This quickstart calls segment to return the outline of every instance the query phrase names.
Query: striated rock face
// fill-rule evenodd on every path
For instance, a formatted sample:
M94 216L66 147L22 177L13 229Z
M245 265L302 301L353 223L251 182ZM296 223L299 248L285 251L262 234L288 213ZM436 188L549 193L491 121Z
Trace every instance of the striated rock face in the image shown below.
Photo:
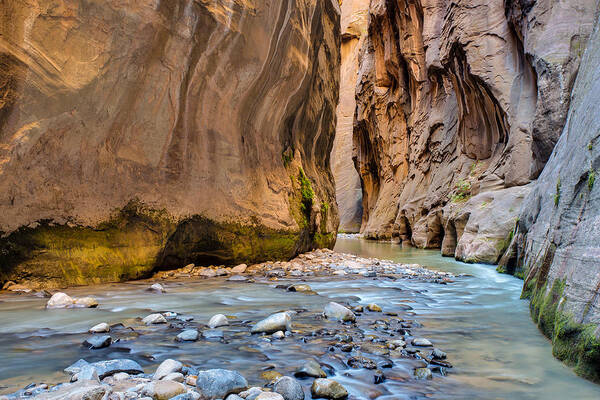
M370 5L368 34L361 49L354 134L354 155L362 182L364 211L361 231L369 238L396 238L420 247L437 248L444 242L458 239L447 224L456 218L445 213L453 212L471 197L482 193L526 185L537 177L548 157L564 123L569 104L569 96L587 39L592 29L597 2L593 0L560 1L556 0L463 0L371 0ZM480 259L476 245L456 246L460 259ZM508 236L511 224L502 223L489 235L494 240ZM505 221L516 218L522 194L510 200L513 211L501 218ZM464 226L476 226L480 213L466 212L470 219L462 222ZM505 250L500 248L483 259L490 262ZM445 246L445 253L450 255L452 246Z
M358 57L367 34L369 0L344 0L341 5L341 31L342 35L341 54L340 94L337 112L337 121L336 134L332 154L332 171L335 179L336 189L336 195L340 217L339 230L347 232L359 232L362 218L362 192L360 178L352 160L353 144L353 124L356 105L355 96L359 62Z
M553 342L553 353L559 358L574 366L577 373L594 380L600 381L600 186L597 178L600 166L600 24L597 24L584 56L573 92L567 121L563 132L535 187L523 203L520 214L517 232L509 250L504 256L501 265L507 272L526 277L522 296L531 298L532 318Z
M0 281L30 279L47 286L137 278L155 268L185 265L190 262L231 264L289 257L318 246L333 246L338 220L329 157L334 136L340 60L339 7L336 0L280 2L261 0L84 1L8 0L2 3L0 18L0 228Z

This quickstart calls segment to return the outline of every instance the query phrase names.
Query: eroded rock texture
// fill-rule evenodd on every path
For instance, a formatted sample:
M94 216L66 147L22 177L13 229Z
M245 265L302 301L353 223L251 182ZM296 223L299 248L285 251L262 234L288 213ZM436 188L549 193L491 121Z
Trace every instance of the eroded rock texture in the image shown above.
M200 0L142 1L71 0L4 0L0 8L0 227L0 279L31 279L48 286L135 278L154 268L176 266L191 262L237 263L289 257L316 246L332 246L338 221L329 157L334 136L340 56L339 11L338 1Z
M509 250L503 258L501 265L508 272L525 277L523 296L531 298L531 310L533 318L540 328L553 342L553 353L559 358L575 366L576 373L600 382L600 182L597 178L600 166L600 25L596 25L584 56L571 99L571 105L564 130L549 160L532 191L522 205L517 232Z
M354 144L355 156L363 187L363 218L361 230L368 238L397 238L421 247L436 248L442 245L453 218L443 213L449 203L455 215L461 207L469 208L468 199L481 193L526 185L539 174L550 153L564 123L569 104L569 97L586 41L592 29L597 6L596 0L559 1L555 0L523 1L515 0L371 0L368 34L361 51L358 82ZM499 224L492 237L507 237L513 224ZM512 213L503 219L516 219L521 196L516 196ZM460 259L480 259L474 254L461 253ZM476 226L478 220L463 222ZM478 246L458 246L466 250ZM472 219L481 213L468 213Z
M336 189L336 195L340 217L339 230L346 232L359 232L362 219L362 191L360 178L355 168L352 160L353 144L353 124L356 105L355 93L358 71L358 56L367 34L369 0L344 0L341 5L341 30L342 36L341 57L340 95L337 111L337 120L336 135L332 152L332 171L335 179Z

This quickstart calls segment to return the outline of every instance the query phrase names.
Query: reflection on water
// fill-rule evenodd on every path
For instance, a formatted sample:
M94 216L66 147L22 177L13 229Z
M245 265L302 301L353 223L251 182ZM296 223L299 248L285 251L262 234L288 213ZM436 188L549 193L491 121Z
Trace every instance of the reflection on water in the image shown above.
M463 264L440 256L438 251L403 249L397 245L339 238L336 250L367 256L420 264L449 272L471 274L447 285L377 279L314 278L308 282L319 296L287 292L274 288L275 283L269 282L255 284L227 282L222 279L167 283L168 294L160 295L146 292L147 282L129 283L70 289L68 293L76 297L91 294L99 298L99 309L44 310L45 299L16 295L0 297L0 393L11 392L31 382L59 382L67 379L61 370L81 357L91 361L113 358L133 358L149 373L165 358L173 358L204 368L219 367L237 369L255 385L265 384L260 375L263 369L272 367L287 375L311 355L335 369L336 378L348 388L353 398L402 399L434 398L439 399L564 399L600 399L600 387L579 378L552 357L549 343L538 331L529 317L527 301L518 300L522 281L506 275L497 274L491 266ZM388 380L382 385L372 385L372 371L346 369L338 353L329 353L320 338L305 344L293 339L270 344L250 335L242 320L257 320L280 310L302 308L308 310L294 318L295 327L305 330L320 327L336 328L335 324L315 319L314 315L331 299L375 302L385 309L397 311L409 307L422 327L413 332L431 339L448 357L455 366L447 377L436 376L428 382L412 380L410 363L397 363L393 370L385 370ZM236 317L225 331L226 343L201 341L196 343L177 343L172 340L181 329L164 326L149 328L141 327L136 319L155 311L167 310L194 317L195 321L206 323L213 314L222 313ZM90 351L79 345L88 336L85 331L99 322L122 323L125 327L111 331L111 335L122 340L107 349ZM135 326L137 331L128 330L126 326Z

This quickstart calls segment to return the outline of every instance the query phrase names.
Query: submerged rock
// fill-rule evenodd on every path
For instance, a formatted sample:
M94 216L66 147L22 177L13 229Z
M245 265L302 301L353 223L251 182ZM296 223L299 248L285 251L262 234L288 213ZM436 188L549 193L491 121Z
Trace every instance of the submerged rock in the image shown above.
M311 387L311 391L313 398L322 398L336 400L340 399L344 399L348 397L348 393L346 389L339 383L333 380L320 378L314 381Z
M100 379L122 372L125 372L132 375L143 374L143 370L137 362L129 359L117 359L101 361L93 363L89 363L82 359L72 365L66 368L65 372L72 374L80 373L85 367L93 367L97 373Z
M157 293L166 293L166 291L164 287L159 283L154 283L154 284L150 286L147 290L150 291Z
M258 322L252 327L251 332L254 333L273 333L282 330L282 331L291 330L291 315L287 312L281 312L272 315L265 319Z
M324 315L329 319L343 321L350 321L352 322L356 320L356 316L351 310L344 306L338 303L334 302L330 302L325 306L324 311Z
M241 392L247 388L248 383L244 377L236 371L221 369L213 369L199 372L197 377L196 384L198 391L203 399L209 400L222 399L231 394L236 394Z

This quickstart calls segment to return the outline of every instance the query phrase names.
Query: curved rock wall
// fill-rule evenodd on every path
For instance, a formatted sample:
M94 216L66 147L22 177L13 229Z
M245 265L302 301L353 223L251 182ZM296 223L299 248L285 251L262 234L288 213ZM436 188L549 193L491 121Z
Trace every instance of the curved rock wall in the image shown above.
M46 286L127 279L141 276L153 269L194 262L227 264L289 257L317 246L333 246L338 220L329 156L334 136L340 61L339 6L337 1L201 0L144 1L68 0L7 0L2 3L0 30L0 210L0 280L29 279Z
M571 106L564 130L549 160L532 191L526 199L521 209L517 231L510 249L503 258L502 266L508 272L525 278L523 296L531 299L532 318L553 342L553 353L559 358L574 366L577 373L594 380L600 381L600 202L600 182L597 178L600 168L600 25L597 24L584 56L571 99Z
M457 236L453 216L468 214L475 225L481 213L459 212L471 197L486 192L526 185L537 176L545 163L564 123L569 104L569 97L586 41L592 29L597 5L596 0L559 1L555 0L524 1L516 0L371 0L368 35L361 50L357 91L357 105L354 132L354 155L362 182L364 211L361 231L369 238L393 238L424 248L440 248L445 240L445 255L456 251ZM505 247L505 241L516 218L523 192L509 191L502 194L504 204L511 203L512 212L492 235L483 233L473 236L474 240L490 240L497 251L477 254L477 246L460 246L475 253L462 252L460 258L495 263Z

